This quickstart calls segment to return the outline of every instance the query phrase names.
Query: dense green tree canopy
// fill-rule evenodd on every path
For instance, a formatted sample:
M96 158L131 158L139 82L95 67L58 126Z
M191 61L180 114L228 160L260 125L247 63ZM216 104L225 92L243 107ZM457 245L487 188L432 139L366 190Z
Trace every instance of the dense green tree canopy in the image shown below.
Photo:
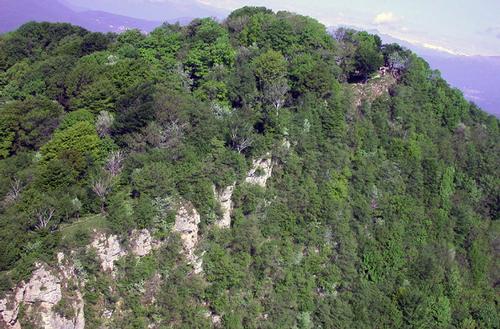
M54 262L54 253L62 249L74 250L80 275L87 280L84 291L86 327L103 327L102 307L120 308L109 324L112 328L147 328L151 322L159 328L210 328L207 310L220 316L223 328L499 328L497 281L498 277L499 121L467 101L420 58L398 45L383 45L378 36L342 28L330 36L325 27L312 18L258 7L245 7L232 12L222 24L212 19L197 19L186 26L164 24L147 35L133 29L118 35L95 33L67 24L30 23L0 37L0 291L4 292L30 275L34 261ZM85 248L94 227L124 237L134 229L148 229L166 244L159 250L141 259L125 258L117 265L121 274L113 279L97 270L95 256ZM173 205L180 200L189 201L201 215L199 252L203 259L203 275L190 274L188 261L180 253L180 238L172 233ZM222 231L213 224L222 213L212 188L221 189L235 183L231 228ZM253 160L269 154L274 168L265 188L244 183ZM153 303L145 303L141 293L157 273L162 278ZM50 223L40 223L40 218L51 213ZM386 73L377 70L385 65Z

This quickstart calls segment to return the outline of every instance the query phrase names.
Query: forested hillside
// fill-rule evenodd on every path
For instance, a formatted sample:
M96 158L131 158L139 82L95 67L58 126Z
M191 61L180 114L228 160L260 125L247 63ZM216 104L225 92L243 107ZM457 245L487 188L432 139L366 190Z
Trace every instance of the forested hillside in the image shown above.
M397 45L383 45L378 36L351 30L339 30L332 36L314 19L286 12L247 7L234 11L222 24L208 18L194 20L186 27L165 24L146 36L134 30L119 34L92 33L70 24L29 23L0 37L0 317L0 328L64 328L54 322L70 320L69 328L127 328L498 328L499 176L500 135L499 121L466 101L458 90L451 88L425 61ZM55 293L44 293L52 281Z

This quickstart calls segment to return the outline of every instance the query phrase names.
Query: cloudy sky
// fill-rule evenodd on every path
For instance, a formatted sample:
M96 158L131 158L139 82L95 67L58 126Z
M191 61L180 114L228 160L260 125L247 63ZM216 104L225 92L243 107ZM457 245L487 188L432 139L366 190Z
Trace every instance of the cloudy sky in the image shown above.
M374 29L401 39L427 47L465 55L487 55L500 56L500 0L343 0L259 0L255 1L233 0L65 0L68 2L86 7L157 20L162 20L163 11L167 14L173 3L184 8L184 14L191 10L197 15L205 9L212 8L219 9L221 13L246 5L261 5L277 10L288 10L314 17L329 26L348 25L368 29Z

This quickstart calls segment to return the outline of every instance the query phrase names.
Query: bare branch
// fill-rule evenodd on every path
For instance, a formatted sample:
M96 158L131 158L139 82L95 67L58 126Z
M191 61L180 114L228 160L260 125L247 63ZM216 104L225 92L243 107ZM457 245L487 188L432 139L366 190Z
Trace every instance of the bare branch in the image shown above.
M111 186L111 180L109 177L105 176L106 177L100 177L94 180L93 181L91 185L92 191L98 196L101 201L101 212L105 214L105 208L106 196L109 194Z
M231 141L233 148L237 150L238 154L242 152L253 144L253 138L249 127L243 127L237 124L231 127L230 131L230 135Z
M286 98L286 94L289 90L289 86L287 80L283 78L272 82L273 83L267 83L265 87L264 94L265 98L274 106L277 111L284 105Z
M161 143L159 147L169 147L174 144L177 144L179 140L180 141L184 134L184 130L186 126L185 122L181 124L178 120L176 120L169 123L164 130L164 138Z
M24 185L20 179L16 177L14 177L10 184L10 189L6 195L4 201L5 204L9 204L16 201L19 197L21 192L24 188Z
M125 158L125 155L123 151L119 150L111 152L106 165L106 170L110 173L111 177L116 177L122 171L123 167L123 162Z
M47 228L50 221L53 217L55 210L54 208L46 208L42 209L38 209L35 213L36 219L37 219L37 223L34 227L39 230Z
M156 147L167 149L179 144L181 141L187 124L178 122L180 120L175 119L161 126L156 123L152 123L148 126L148 130L147 139L148 143Z
M109 192L111 185L110 181L106 176L105 178L101 177L92 182L92 190L99 198L104 199Z

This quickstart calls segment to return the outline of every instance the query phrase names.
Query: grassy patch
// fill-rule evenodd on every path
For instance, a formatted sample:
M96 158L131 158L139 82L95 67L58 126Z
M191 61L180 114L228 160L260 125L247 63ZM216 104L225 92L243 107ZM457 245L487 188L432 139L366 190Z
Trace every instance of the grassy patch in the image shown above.
M108 226L108 222L102 215L98 214L84 217L77 221L66 225L61 226L60 230L62 238L63 243L67 245L83 245L87 244L91 233L94 229L99 230L105 230Z

